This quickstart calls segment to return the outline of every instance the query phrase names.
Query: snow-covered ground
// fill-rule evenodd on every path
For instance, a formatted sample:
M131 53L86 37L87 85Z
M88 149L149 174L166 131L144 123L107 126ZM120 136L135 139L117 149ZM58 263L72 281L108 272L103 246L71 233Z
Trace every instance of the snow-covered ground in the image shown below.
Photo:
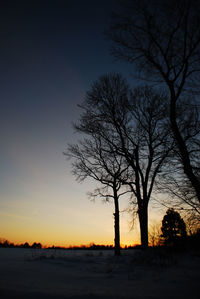
M113 257L113 251L103 251L79 250L75 251L69 250L50 250L11 248L0 248L0 298L47 298L95 299L122 298L131 298L135 299L140 298L200 298L198 295L200 280L199 268L200 264L200 255L196 253L177 255L158 253L150 251L144 253L139 250L123 251L122 257Z

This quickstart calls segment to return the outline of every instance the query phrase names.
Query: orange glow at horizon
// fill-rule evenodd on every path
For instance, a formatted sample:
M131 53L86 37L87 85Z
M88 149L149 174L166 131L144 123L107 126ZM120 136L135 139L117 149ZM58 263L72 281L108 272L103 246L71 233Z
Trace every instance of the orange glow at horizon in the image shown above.
M35 242L40 243L44 246L59 246L63 247L87 245L92 243L102 245L114 245L114 229L113 208L113 204L102 204L102 202L97 202L94 204L85 199L85 203L83 199L81 210L77 210L76 207L69 207L65 204L63 207L58 209L55 204L45 206L44 204L39 203L40 212L34 211L34 207L27 206L25 202L18 203L13 208L9 207L9 212L0 212L0 216L1 233L0 238L6 239L10 242L16 244L23 244L27 242L31 245ZM128 223L127 216L123 215L120 222L121 232L120 231L121 246L132 245L139 242L138 230L131 231Z
M84 246L88 246L92 244L101 245L114 245L114 229L111 225L110 229L110 233L102 231L101 233L97 231L96 234L92 234L86 233L83 236L83 232L77 233L71 233L63 231L59 233L54 231L55 235L53 234L53 230L49 230L41 231L37 230L37 225L33 228L28 227L24 230L20 230L16 229L11 231L8 227L6 233L0 236L0 239L5 239L12 243L18 245L23 244L27 241L31 246L34 242L41 243L43 247L59 246L62 247ZM139 236L135 236L134 232L129 232L126 234L121 231L121 247L129 246L133 246L136 244L140 243Z
M1 228L0 237L16 244L22 244L27 242L31 245L35 242L40 243L44 246L61 246L65 247L74 246L88 245L92 243L103 245L114 245L114 221L113 217L114 205L112 201L109 203L103 203L100 199L92 202L88 199L86 194L88 190L93 190L95 186L92 184L77 184L71 176L65 176L62 172L55 182L48 173L43 175L46 180L31 181L31 184L37 185L33 193L29 193L28 184L23 186L23 197L14 193L12 197L6 198L0 202L0 226ZM120 212L120 238L121 246L129 245L140 244L140 240L138 224L131 231L130 228L131 215L126 212ZM125 211L128 204L128 199L124 198L120 202L120 210ZM152 215L152 219L157 218L157 212L156 215Z

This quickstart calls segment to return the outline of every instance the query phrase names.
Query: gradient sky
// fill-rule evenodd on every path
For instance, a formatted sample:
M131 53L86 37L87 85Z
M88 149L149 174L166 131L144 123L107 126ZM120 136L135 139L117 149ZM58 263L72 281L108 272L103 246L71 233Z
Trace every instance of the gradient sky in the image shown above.
M116 1L106 0L95 0L15 1L3 0L0 5L0 37L1 41L0 54L0 138L1 142L0 153L0 238L5 238L16 243L35 241L50 245L70 245L87 244L91 242L109 244L113 244L113 204L104 204L99 200L94 203L89 200L86 193L94 188L95 184L89 181L78 185L71 173L70 161L66 160L62 153L69 142L75 142L77 138L72 129L71 122L78 119L80 111L77 105L82 102L85 93L90 87L91 83L101 75L114 71L119 71L126 76L130 74L130 66L115 61L109 54L109 42L105 40L103 33L108 24L111 10L115 7ZM125 213L121 213L121 243L126 244L132 244L138 241L138 229L130 231L130 216ZM128 201L124 198L121 202L121 210L127 207Z

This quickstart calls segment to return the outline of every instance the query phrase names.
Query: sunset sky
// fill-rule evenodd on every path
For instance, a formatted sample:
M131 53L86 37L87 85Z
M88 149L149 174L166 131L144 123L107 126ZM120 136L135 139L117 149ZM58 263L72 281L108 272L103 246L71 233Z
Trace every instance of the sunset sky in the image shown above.
M0 152L0 238L5 238L15 243L30 242L39 242L49 245L60 245L64 246L94 243L112 244L114 236L113 227L113 202L105 204L98 200L94 203L88 199L87 192L94 188L95 184L88 180L81 184L77 183L71 173L70 161L66 161L63 152L66 148L68 143L76 142L77 138L70 123L78 119L81 110L76 105L82 102L86 91L90 88L91 83L101 75L114 71L121 72L125 77L130 76L131 67L121 62L116 62L109 52L110 43L105 40L103 32L107 28L111 12L115 7L116 1L106 0L89 0L9 1L1 1L0 8L0 37L1 41L0 54L0 136L1 143ZM137 229L130 231L130 215L122 211L121 216L121 244L132 244L139 242ZM120 203L121 211L128 207L128 200L124 197Z

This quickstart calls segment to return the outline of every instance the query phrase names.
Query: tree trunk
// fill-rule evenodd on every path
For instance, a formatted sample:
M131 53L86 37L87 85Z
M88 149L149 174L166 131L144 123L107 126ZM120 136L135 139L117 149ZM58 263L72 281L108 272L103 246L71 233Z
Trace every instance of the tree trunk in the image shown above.
M170 116L171 127L174 135L174 137L177 143L181 157L184 172L190 181L194 189L197 196L199 203L200 201L200 182L198 178L194 173L192 167L188 150L184 140L183 139L179 130L176 119L176 102L174 98L172 98L176 96L173 94L171 94Z
M115 250L115 256L119 256L120 254L120 236L119 219L119 206L117 192L116 193L114 189L114 202L115 206L114 221L115 238L114 240Z
M141 245L144 249L148 247L148 210L147 206L144 206L140 208L138 213L139 215L140 232L141 241Z

